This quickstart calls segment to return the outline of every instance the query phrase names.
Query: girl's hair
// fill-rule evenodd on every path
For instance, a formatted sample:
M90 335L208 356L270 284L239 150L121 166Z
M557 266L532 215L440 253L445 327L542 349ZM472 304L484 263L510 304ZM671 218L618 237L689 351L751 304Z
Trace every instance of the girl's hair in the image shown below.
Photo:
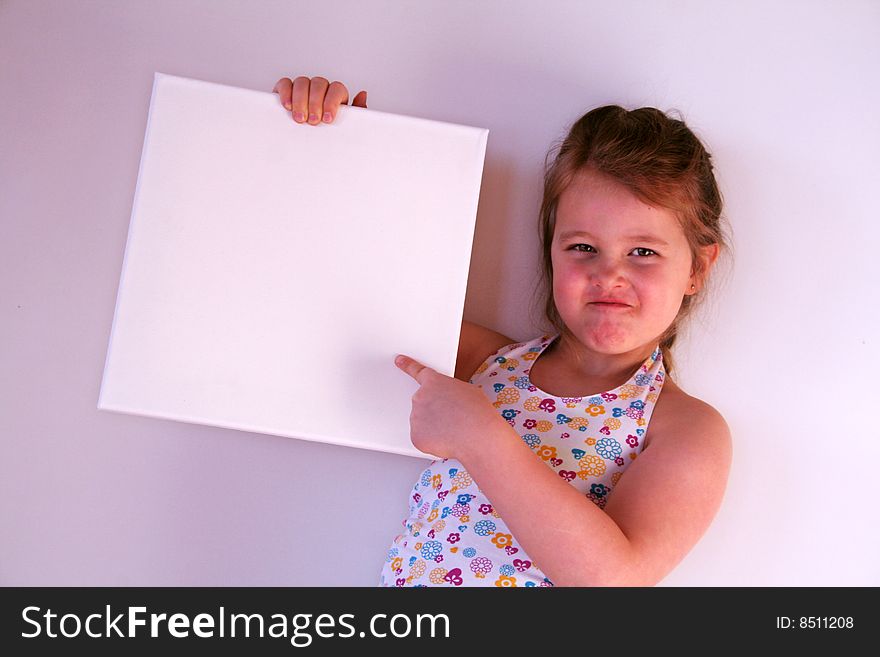
M629 111L615 104L592 109L576 121L565 138L549 151L545 160L544 189L539 221L542 258L539 301L543 301L545 317L557 331L573 338L560 315L554 301L551 250L559 198L577 172L586 168L609 176L625 186L644 203L674 211L688 241L697 278L706 276L697 257L699 247L717 243L722 251L730 251L721 222L723 199L714 175L710 153L682 120L674 119L652 106ZM666 371L672 373L671 349L684 319L690 316L705 286L701 285L697 294L684 295L679 313L660 339ZM558 151L551 164L547 165L554 150Z

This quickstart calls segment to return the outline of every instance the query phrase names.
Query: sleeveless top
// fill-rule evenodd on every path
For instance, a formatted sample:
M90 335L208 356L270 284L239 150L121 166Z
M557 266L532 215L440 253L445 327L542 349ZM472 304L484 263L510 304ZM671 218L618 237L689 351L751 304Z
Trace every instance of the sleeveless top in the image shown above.
M626 469L643 449L643 438L666 376L659 345L627 382L615 389L586 397L557 397L537 388L529 379L530 367L559 334L504 346L482 363L468 383L480 386L501 414L541 460L601 509ZM401 522L405 530L393 539L381 571L379 586L554 586L528 556L461 463L453 458L434 461L422 472L410 494L408 516Z

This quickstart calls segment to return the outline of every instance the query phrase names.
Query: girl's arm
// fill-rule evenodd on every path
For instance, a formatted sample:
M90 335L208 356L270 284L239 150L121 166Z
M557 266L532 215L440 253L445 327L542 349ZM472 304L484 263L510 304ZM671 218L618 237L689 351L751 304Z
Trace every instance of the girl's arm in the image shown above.
M488 328L463 319L454 377L467 383L476 370L489 355L493 354L502 347L516 342L517 341Z
M726 486L732 455L730 431L722 416L711 406L690 396L676 403L674 419L666 423L661 434L653 433L651 444L631 463L612 492L603 511L542 462L509 424L493 423L480 440L468 441L470 447L459 458L529 556L556 586L652 586L664 578L694 546L708 528L721 503Z

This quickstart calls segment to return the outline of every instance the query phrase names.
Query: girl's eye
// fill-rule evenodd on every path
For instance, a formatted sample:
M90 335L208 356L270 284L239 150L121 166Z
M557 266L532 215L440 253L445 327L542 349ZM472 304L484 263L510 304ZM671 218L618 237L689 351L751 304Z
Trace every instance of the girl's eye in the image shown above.
M633 250L636 252L640 252L639 254L640 256L653 255L657 255L656 252L650 249L642 247L638 247ZM649 252L647 253L640 253L642 252Z
M594 248L590 245L580 243L582 244L575 244L570 247L569 246L569 250L575 250L579 252L586 252L588 251L583 251L577 248L582 246L590 249Z

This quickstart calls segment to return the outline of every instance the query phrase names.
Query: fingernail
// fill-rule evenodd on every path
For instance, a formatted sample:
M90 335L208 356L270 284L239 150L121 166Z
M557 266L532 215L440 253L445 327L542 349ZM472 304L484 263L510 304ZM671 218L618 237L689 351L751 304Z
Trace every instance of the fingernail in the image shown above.
M327 123L331 122L332 116L330 112L325 112L323 116L323 121Z
M400 365L402 364L404 360L403 356L399 355L395 358L395 363L396 365Z
M294 117L297 122L302 122L304 119L304 115L302 112L298 111L294 113Z
M309 115L309 122L316 122L319 120L318 119L317 115L312 113L312 114Z
M287 103L284 104L286 105L284 105L287 110L291 110L292 108L291 104Z

